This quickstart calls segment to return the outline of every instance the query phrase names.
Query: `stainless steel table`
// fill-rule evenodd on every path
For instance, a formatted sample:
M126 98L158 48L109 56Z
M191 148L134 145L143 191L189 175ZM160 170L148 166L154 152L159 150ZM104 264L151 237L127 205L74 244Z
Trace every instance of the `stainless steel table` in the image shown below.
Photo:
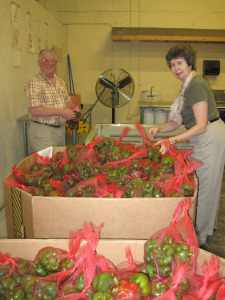
M27 126L30 121L28 114L17 119L17 121L20 125L21 122L23 127L23 132L24 152L25 156L28 156L28 139L27 130ZM93 105L91 104L83 104L81 118L84 117L86 118L86 115L89 123L89 133L91 130L91 109ZM74 129L72 133L73 137L73 145L76 145L76 129Z

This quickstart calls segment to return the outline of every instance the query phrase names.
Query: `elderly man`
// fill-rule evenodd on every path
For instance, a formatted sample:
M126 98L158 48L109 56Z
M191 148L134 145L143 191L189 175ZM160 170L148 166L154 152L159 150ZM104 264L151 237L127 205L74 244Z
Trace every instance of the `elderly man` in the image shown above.
M33 151L39 151L50 146L65 146L65 124L66 120L71 120L75 118L75 111L79 111L79 108L72 106L65 82L62 79L55 75L57 64L57 55L52 49L45 49L40 51L38 58L38 64L40 68L40 72L27 83L24 89L29 109L29 116L31 120L28 131L30 143Z

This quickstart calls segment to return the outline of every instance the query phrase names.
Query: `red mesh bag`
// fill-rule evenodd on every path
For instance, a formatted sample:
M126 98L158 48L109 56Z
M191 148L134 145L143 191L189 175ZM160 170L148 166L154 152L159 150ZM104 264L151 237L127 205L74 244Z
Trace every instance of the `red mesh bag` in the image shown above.
M162 156L161 161L157 166L156 171L156 176L160 176L164 174L175 174L175 166L174 168L175 163L175 159L172 155L168 154Z
M59 151L54 154L53 155L51 159L51 161L55 163L60 164L62 160L65 160L65 155L64 151Z
M151 161L148 159L142 159L138 161L138 163L141 167L140 172L142 173L142 177L147 177L148 179L149 180L155 176L156 166L156 164L152 161Z
M70 235L70 242L71 248L77 249L75 257L76 259L72 275L66 279L67 274L63 274L58 281L58 285L60 288L60 295L64 297L61 299L88 299L88 293L92 293L92 289L91 284L95 275L97 271L98 259L96 249L98 243L100 230L102 229L102 225L95 229L92 224L84 224L81 230ZM84 245L81 244L81 241L85 241ZM110 264L110 270L112 265Z
M77 178L81 180L87 179L88 178L97 176L101 171L101 164L98 160L94 146L100 142L97 140L92 143L87 145L85 151L78 152L78 158L75 165L74 170Z
M18 168L14 166L12 169L12 170L16 177L19 183L28 186L34 186L35 184L35 177L41 174L43 172L41 171L31 171L28 169L18 169Z
M193 286L195 290L196 288L195 284L194 286L193 275L193 269L192 269L190 264L183 262L179 260L175 266L174 264L173 271L171 277L159 282L154 282L152 285L152 296L156 296L157 294L157 299L162 300L168 299L175 300L180 299L184 299L184 295L188 295L186 294L193 289Z
M65 192L61 181L57 180L52 180L54 179L50 180L50 183L53 189L54 190L50 191L49 195L48 193L49 196L60 197L64 196Z
M25 259L19 258L13 258L5 254L0 254L0 299L7 299L8 296L12 293L14 289L23 285L27 280L33 276L32 269L31 261Z
M80 150L84 148L83 147L82 145L68 145L64 151L64 155L67 162L68 161L75 162L77 159L77 155Z
M129 198L136 197L139 191L140 191L140 187L144 180L143 178L135 177L131 178L131 180L129 180L128 184L127 184L120 188L124 191L123 192L122 197L125 198Z
M65 194L66 197L98 197L99 193L99 191L98 184L96 179L88 179L80 181L74 185L72 188L68 190Z
M196 296L198 300L199 299L210 299L210 297L216 296L216 299L220 299L217 296L219 290L221 287L221 292L225 283L225 279L220 277L219 270L219 258L213 255L212 255L209 262L208 263L204 262L201 268L203 272L203 276L195 276L195 280L201 284L201 286L195 292L194 296ZM225 298L225 293L223 295Z
M154 234L145 244L145 256L144 254L145 270L149 274L152 281L166 278L172 275L173 268L179 260L190 265L195 272L196 268L196 263L198 247L198 242L193 225L189 217L188 212L191 204L190 202L190 198L188 198L183 201L180 201L174 213L173 219L168 227ZM184 216L178 220L183 210L184 207Z
M126 143L128 144L122 144L116 145L115 143L115 146L110 148L108 154L108 158L111 162L113 165L113 163L117 164L118 162L121 164L126 163L128 159L129 162L132 159L143 157L146 157L147 153L147 148L146 150L143 146L142 149L136 148L134 144L130 144Z
M54 178L56 175L57 174L61 173L61 163L64 158L65 160L65 156L60 155L60 160L56 161L54 161L54 158L51 158L47 156L41 156L37 153L35 152L34 154L36 158L36 161L31 165L30 170L33 171L38 171L42 172L38 175L41 177L45 178L45 182L48 179ZM35 185L39 186L41 185L40 180L39 178L37 181L38 183ZM62 177L58 177L58 179L60 178Z
M95 149L98 161L103 165L108 162L110 161L110 153L115 146L116 146L116 142L114 139L108 138L103 138L94 146L94 150Z
M137 148L135 144L129 143L121 143L122 139L126 136L129 131L129 128L127 127L126 126L123 130L121 135L117 141L115 145L118 146L120 146L121 158L121 159L130 157L133 154L137 151Z
M58 299L59 294L58 293L57 283L55 282L54 278L50 278L32 277L24 283L24 285L17 288L12 291L9 296L10 296L9 299Z
M135 190L134 195L134 197L139 197L156 198L154 197L160 198L165 196L163 189L161 188L151 181L145 181L140 184L139 184Z
M21 184L18 182L9 178L7 178L4 180L4 184L10 187L17 187L22 189L26 192L32 195L33 196L44 196L44 193L39 189L33 186L26 186L22 184Z
M136 128L140 134L143 138L145 142L145 144L150 146L154 148L155 147L153 143L150 142L146 136L145 132L142 125L141 126L140 122L137 122L134 124Z
M75 186L75 184L79 181L76 179L71 175L65 175L61 183L62 185L62 186L64 193L65 193L73 187Z
M127 127L125 127L122 132L121 135L115 144L117 146L120 144L124 136L125 137L129 131L129 128Z
M49 276L56 273L64 271L69 270L75 265L75 261L74 259L69 252L58 248L48 246L39 250L32 264L36 276L45 277Z
M135 300L142 299L146 299L148 298L143 298L140 287L139 287L138 283L134 281L132 283L132 276L134 275L143 276L147 275L139 274L137 272L137 267L133 260L133 259L129 246L126 249L126 255L128 259L128 264L124 265L120 264L120 269L113 265L111 266L107 261L107 266L101 272L97 273L93 280L92 284L93 290L93 297L97 297L98 291L104 283L104 288L106 292L105 296L108 295L109 299L125 299L131 299ZM150 291L150 284L147 277L144 278L149 284L149 289L145 288L145 292L147 291L146 297ZM136 278L135 278L136 281L141 280Z
M192 197L197 186L194 179L194 172L197 168L201 166L201 163L191 158L189 160L187 157L194 152L192 150L186 151L183 149L177 149L174 147L170 148L169 140L165 140L164 144L167 149L169 154L163 156L161 161L161 165L163 161L168 165L168 162L171 166L173 161L174 172L176 174L170 178L168 175L166 181L160 176L158 179L159 184L155 181L153 181L156 185L163 189L166 197Z
M108 162L104 165L102 169L103 173L109 169L115 167L113 168L118 168L118 166L124 166L128 168L132 162L132 161L142 159L140 158L146 157L147 153L147 149L145 147L138 149L138 151L137 151L129 157L127 158L120 159L109 162Z
M128 245L125 249L126 252L127 262L120 263L117 267L118 271L116 273L116 277L118 281L116 287L112 293L115 299L131 299L135 300L142 299L150 299L151 295L151 291L152 289L150 281L147 275L143 273L141 267L142 263L133 260L133 258L130 247Z
M41 164L45 164L50 162L51 160L51 158L49 156L45 155L41 156L39 153L35 152L33 152L34 157L35 155L36 161L37 162Z

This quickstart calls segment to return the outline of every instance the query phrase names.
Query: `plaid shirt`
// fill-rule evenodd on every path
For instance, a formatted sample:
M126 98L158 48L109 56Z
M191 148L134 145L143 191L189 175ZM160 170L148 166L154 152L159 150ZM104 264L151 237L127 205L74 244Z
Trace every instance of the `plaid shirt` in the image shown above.
M66 103L70 103L70 97L68 94L66 85L64 81L60 78L54 75L56 86L55 87L41 71L37 76L33 77L26 85L24 89L27 102L29 107L41 106L49 108L66 108ZM35 121L52 125L60 125L65 123L66 119L60 116L41 117L31 116L29 113L29 117L34 121Z

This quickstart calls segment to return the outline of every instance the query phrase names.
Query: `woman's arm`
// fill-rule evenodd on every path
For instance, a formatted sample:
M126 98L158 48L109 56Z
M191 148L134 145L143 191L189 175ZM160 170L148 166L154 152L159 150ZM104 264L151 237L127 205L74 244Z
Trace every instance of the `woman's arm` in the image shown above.
M196 123L193 127L186 131L180 134L175 137L170 137L169 140L171 144L174 144L176 142L181 142L193 138L206 131L207 130L208 112L208 104L206 101L202 101L193 105L192 107L195 119L195 123Z
M169 132L173 131L177 129L181 126L182 122L182 118L180 114L177 122L171 120L166 123L158 125L149 129L149 137L154 140L156 135L159 133Z

